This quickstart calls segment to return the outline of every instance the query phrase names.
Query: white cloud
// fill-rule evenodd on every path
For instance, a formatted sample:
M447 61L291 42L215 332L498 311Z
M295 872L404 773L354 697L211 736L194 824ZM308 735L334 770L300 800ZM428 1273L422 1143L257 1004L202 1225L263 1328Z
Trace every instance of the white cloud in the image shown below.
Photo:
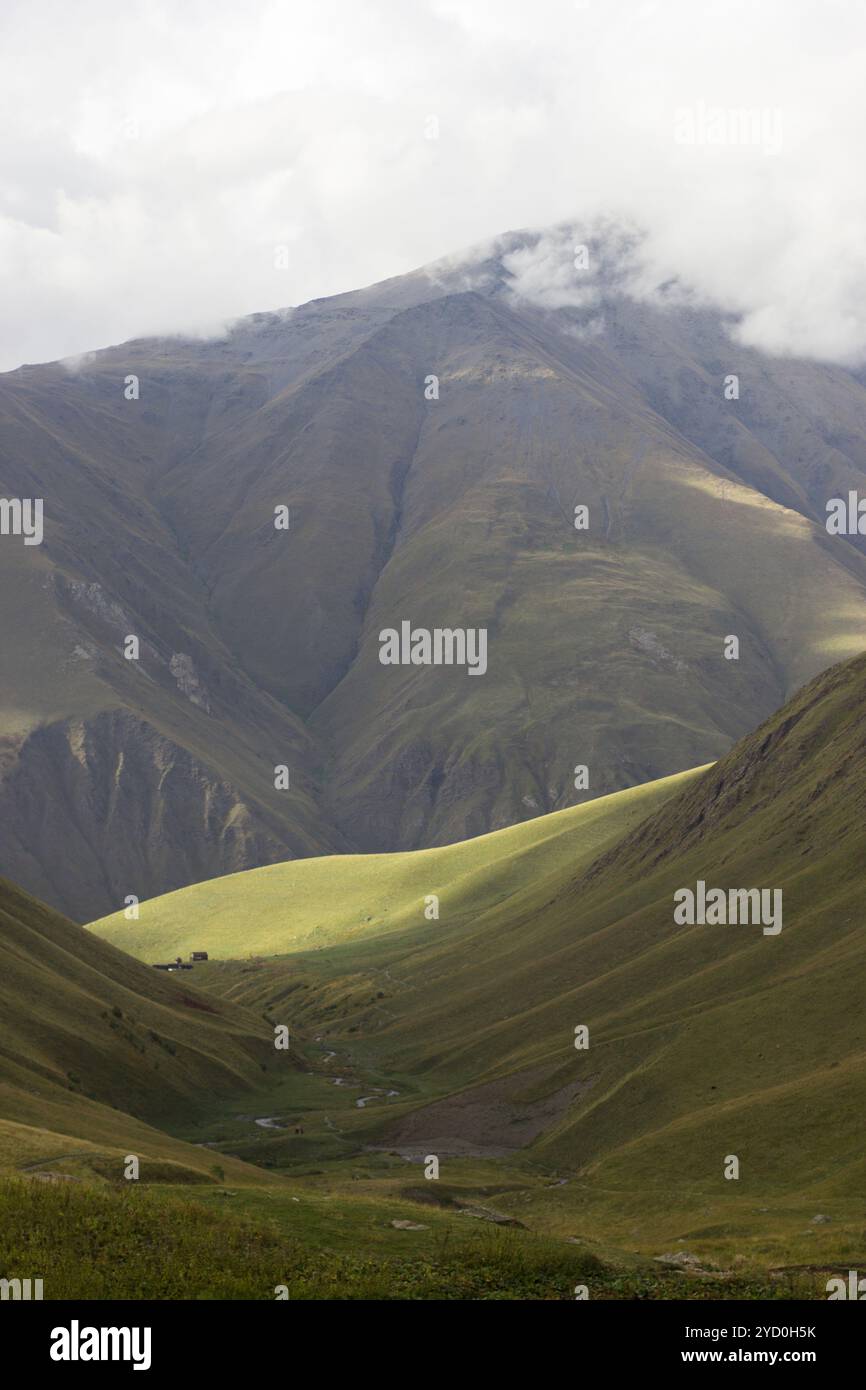
M866 124L866 12L859 0L663 0L411 0L206 0L130 0L122 7L100 0L6 0L0 25L0 366L76 354L141 333L198 330L240 314L343 291L409 269L510 229L611 216L645 227L646 284L676 275L703 297L743 315L742 336L756 346L855 362L866 356L866 186L859 177L861 132ZM522 266L548 303L567 293L556 258ZM274 266L277 246L288 247L285 270Z

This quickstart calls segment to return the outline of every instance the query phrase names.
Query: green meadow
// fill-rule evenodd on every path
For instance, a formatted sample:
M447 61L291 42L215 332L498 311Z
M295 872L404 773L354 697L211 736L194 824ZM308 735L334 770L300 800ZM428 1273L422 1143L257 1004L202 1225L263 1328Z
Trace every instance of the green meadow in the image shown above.
M862 1113L866 1096L866 1046L861 1021L866 958L861 874L866 661L858 658L819 677L719 763L459 844L416 853L303 860L209 882L144 904L137 923L118 916L79 929L9 888L5 891L0 1153L6 1210L24 1213L0 1222L4 1269L40 1267L55 1252L53 1295L275 1298L277 1286L293 1298L574 1298L576 1288L600 1298L824 1298L827 1278L866 1262ZM700 881L727 889L759 885L782 891L783 930L766 936L760 922L690 927L674 922L675 893ZM145 963L199 950L211 956L191 971L166 975ZM123 1177L129 1154L141 1160L136 1182ZM82 1261L87 1242L97 1243L99 1259Z

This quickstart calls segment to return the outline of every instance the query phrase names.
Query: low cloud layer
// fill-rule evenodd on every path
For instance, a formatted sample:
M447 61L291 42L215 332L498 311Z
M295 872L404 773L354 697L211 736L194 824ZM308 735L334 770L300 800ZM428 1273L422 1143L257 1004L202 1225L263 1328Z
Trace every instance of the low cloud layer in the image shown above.
M0 298L0 368L70 355L146 333L209 332L235 316L351 289L410 269L511 229L608 218L643 228L644 289L674 276L704 299L741 315L743 340L765 350L857 363L866 359L866 188L859 174L865 111L866 11L858 0L703 0L535 0L294 0L290 3L134 0L121 7L98 0L63 6L51 0L7 1L0 24ZM557 254L511 268L543 303L568 293Z

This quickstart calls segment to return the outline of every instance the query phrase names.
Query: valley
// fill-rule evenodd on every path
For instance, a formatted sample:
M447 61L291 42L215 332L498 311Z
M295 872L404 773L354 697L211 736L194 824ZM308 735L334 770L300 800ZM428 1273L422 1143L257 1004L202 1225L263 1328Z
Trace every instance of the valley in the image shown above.
M734 5L578 0L381 0L64 6L15 0L0 10L0 287L0 1320L7 1363L28 1372L149 1371L198 1379L295 1374L298 1349L356 1379L390 1304L570 1303L539 1345L612 1377L715 1364L807 1365L829 1380L859 1363L856 1321L828 1304L866 1299L866 191L856 175L866 111L864 5L793 0ZM455 1378L453 1338L426 1338L423 1369ZM484 1324L475 1356L513 1358L511 1326L492 1342Z
M565 1297L559 1280L589 1269L590 1297L824 1297L826 1280L863 1260L862 1129L866 1050L859 1020L865 970L860 859L866 658L856 658L815 679L718 763L457 845L404 854L290 862L210 882L144 905L139 922L113 917L92 925L94 935L143 959L207 946L210 959L195 964L195 988L218 1009L257 1019L263 1043L282 1025L291 1029L290 1051L276 1053L242 1105L229 1100L162 1122L170 1138L225 1168L219 1182L195 1188L194 1201L273 1221L307 1256L381 1259L382 1296L394 1297L425 1263L441 1270L441 1242L456 1242L462 1269L482 1246L499 1272L496 1296L527 1296L510 1261L526 1272L537 1255L561 1271L530 1296ZM773 885L785 898L785 929L776 935L673 920L676 885L699 882ZM431 894L439 900L439 917L424 914Z
M593 242L587 300L550 307L535 301L514 269L536 254L537 235L519 232L471 256L335 298L239 321L221 339L139 339L74 363L21 368L0 378L0 483L10 497L45 499L38 544L0 543L0 928L0 1268L54 1264L46 1298L825 1298L827 1280L863 1263L864 948L862 909L866 555L856 527L830 534L827 498L851 496L866 471L866 387L857 371L762 355L732 341L719 317L675 295L634 296L625 265Z

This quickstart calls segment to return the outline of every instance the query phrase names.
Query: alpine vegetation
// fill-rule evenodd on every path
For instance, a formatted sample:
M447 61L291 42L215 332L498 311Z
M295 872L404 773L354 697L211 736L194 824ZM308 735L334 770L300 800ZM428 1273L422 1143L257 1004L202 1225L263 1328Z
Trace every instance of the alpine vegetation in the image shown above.
M677 889L674 894L674 922L678 925L762 925L764 935L778 935L782 929L782 889L730 889L712 888L707 890L705 881L699 879L695 890L688 888Z
M453 665L468 666L468 675L483 675L487 669L487 630L483 628L436 628L432 630L412 627L411 620L402 620L399 633L394 627L381 630L379 636L380 645L379 660L382 665Z

